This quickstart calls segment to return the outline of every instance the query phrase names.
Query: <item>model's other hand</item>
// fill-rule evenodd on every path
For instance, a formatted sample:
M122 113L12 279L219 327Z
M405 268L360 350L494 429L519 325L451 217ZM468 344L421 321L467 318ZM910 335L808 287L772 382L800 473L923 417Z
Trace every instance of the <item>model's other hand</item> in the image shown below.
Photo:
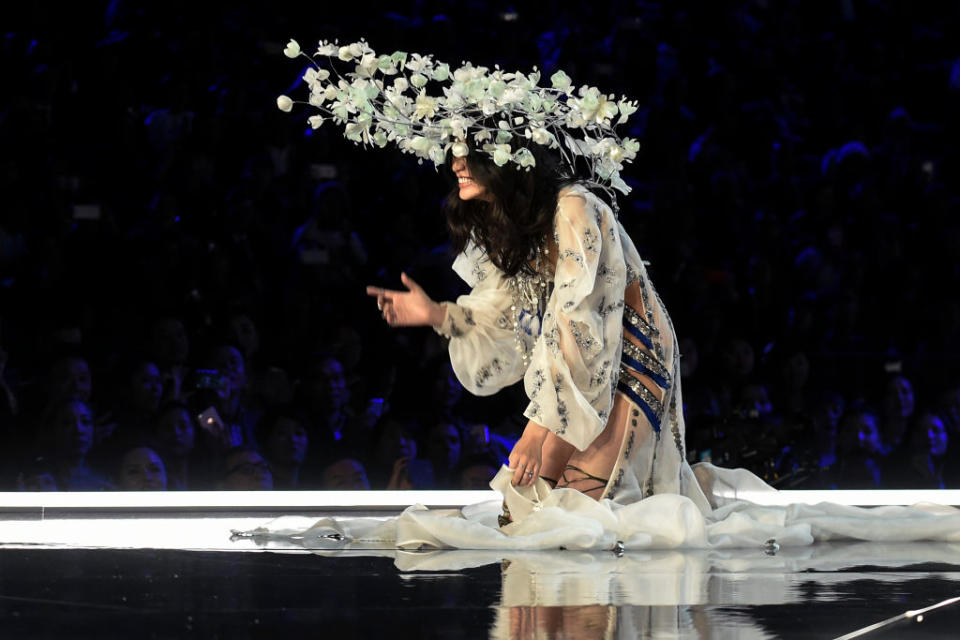
M400 279L408 291L389 290L377 287L368 286L366 290L368 295L377 298L378 307L387 323L391 326L439 326L443 321L445 311L439 304L433 301L415 281L403 272Z

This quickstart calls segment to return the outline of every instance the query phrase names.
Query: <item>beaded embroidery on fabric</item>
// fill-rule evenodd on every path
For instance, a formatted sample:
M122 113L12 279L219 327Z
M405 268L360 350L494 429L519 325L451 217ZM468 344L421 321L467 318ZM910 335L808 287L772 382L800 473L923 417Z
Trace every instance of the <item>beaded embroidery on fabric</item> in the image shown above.
M548 301L553 290L553 279L549 277L547 270L549 249L537 247L535 251L534 273L529 274L522 271L507 279L507 286L512 296L511 312L513 316L512 321L515 334L515 348L520 354L525 370L529 364L532 351L523 335L524 331L522 320L525 315L538 318L541 325L546 310Z

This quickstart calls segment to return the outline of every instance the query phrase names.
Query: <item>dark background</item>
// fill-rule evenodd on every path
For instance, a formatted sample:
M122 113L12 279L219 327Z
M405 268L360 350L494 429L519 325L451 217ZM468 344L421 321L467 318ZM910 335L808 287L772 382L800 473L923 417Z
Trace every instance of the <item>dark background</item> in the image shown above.
M390 149L366 151L349 144L333 124L311 133L303 110L281 114L274 101L281 92L303 99L302 66L280 53L290 37L309 50L319 38L367 39L378 52L402 50L518 70L565 71L574 81L640 100L640 109L624 127L643 144L639 158L623 172L634 193L620 198L621 218L645 258L682 341L689 458L749 467L780 487L955 487L960 425L957 154L960 65L958 10L949 3L850 2L555 3L435 2L342 5L287 3L90 2L4 10L1 49L6 98L0 108L0 302L2 489L24 488L31 478L49 488L134 488L155 470L126 463L131 450L149 448L164 467L168 488L219 488L236 469L255 486L334 487L324 472L337 462L356 459L370 487L400 486L406 457L415 486L460 487L467 467L494 468L522 427L523 390L511 389L493 400L461 397L449 374L443 341L430 330L388 330L363 290L366 283L397 287L405 269L437 300L465 291L453 274L440 207L449 185L433 167ZM182 401L189 417L216 405L241 454L194 425L194 447L180 452L167 430ZM196 369L216 371L230 388L220 399L198 379Z

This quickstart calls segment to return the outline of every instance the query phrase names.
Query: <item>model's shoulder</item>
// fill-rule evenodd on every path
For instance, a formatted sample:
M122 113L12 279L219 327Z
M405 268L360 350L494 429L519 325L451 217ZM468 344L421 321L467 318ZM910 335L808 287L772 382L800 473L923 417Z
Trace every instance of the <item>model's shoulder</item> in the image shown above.
M581 184L575 183L563 187L558 194L558 211L569 217L578 218L582 216L590 216L595 219L598 225L606 218L613 216L612 211L607 203L588 188Z
M591 194L584 186L578 183L572 183L562 187L558 193L558 204L564 204L564 199L577 198L586 201Z

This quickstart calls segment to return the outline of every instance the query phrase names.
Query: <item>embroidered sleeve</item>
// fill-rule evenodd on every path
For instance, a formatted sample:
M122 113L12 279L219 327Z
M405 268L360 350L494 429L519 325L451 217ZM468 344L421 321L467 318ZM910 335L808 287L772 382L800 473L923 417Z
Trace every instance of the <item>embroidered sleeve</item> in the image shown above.
M559 248L553 293L544 316L541 335L535 347L523 382L530 402L524 415L544 426L580 450L585 449L605 427L612 405L621 347L623 299L626 282L626 266L618 235L609 231L617 225L612 211L599 199L584 191L574 188L560 198L555 219L555 239Z
M491 395L504 387L517 382L523 374L521 359L515 347L513 327L509 320L511 297L503 282L502 274L489 264L473 259L469 265L462 255L454 265L455 270L469 282L474 283L470 294L461 296L454 302L442 302L446 312L443 324L434 330L450 339L449 352L453 369L464 388L476 395Z

